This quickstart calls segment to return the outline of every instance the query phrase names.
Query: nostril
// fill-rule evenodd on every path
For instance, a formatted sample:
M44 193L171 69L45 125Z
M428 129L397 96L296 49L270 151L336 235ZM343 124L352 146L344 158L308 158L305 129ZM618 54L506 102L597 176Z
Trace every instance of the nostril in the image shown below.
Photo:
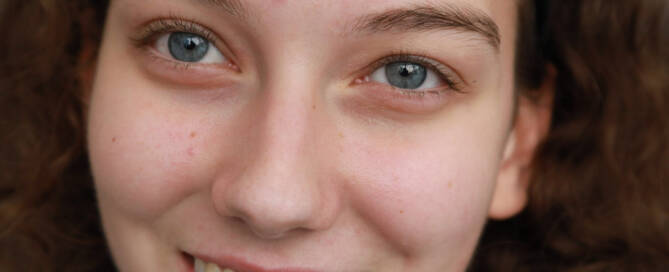
M238 224L242 228L249 230L253 235L263 239L271 240L281 238L286 231L290 231L290 229L284 231L281 227L275 224L271 224L266 221L261 220L263 219L253 218L250 213L245 213L239 210L229 207L227 213L225 217L229 220L234 224Z
M275 240L284 237L284 234L287 232L271 232L263 231L253 228L251 228L251 229L255 235L256 236L263 239L270 240Z
M287 224L280 222L271 222L266 220L260 219L255 219L250 217L238 216L229 217L231 221L238 224L247 230L255 236L259 238L269 240L273 240L278 239L283 237L287 234L296 230L305 230L300 227L293 227L297 224Z
M240 227L246 232L259 238L266 239L277 239L299 232L319 230L326 228L336 218L338 204L336 190L330 190L329 183L323 183L316 166L305 165L304 159L286 159L283 153L265 151L262 158L256 160L243 169L239 174L215 180L212 185L211 196L214 208L218 214L229 222L238 222Z
M243 224L245 224L246 219L245 221L242 217L235 216L231 216L233 217L230 217L230 221L231 220L236 223Z

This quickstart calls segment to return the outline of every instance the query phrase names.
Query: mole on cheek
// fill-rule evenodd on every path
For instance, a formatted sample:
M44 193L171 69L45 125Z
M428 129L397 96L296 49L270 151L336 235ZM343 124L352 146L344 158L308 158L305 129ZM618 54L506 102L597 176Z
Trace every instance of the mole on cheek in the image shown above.
M191 132L190 134L190 138L195 138L197 136L196 132Z
M116 137L112 137L112 141L111 139L112 143L115 143L117 141Z

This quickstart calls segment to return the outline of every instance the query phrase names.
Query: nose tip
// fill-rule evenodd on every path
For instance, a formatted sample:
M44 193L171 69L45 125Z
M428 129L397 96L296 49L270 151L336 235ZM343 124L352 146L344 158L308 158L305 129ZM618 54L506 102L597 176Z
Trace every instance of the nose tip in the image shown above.
M226 216L230 216L235 218L247 226L256 236L266 239L277 239L294 230L301 229L313 229L318 228L312 222L315 212L313 201L306 200L298 200L296 196L275 191L262 196L253 197L253 193L241 193L234 196L226 203L225 212Z
M230 182L221 182L213 187L215 209L219 215L241 223L256 236L262 239L279 239L290 233L302 231L312 231L326 229L333 223L337 212L337 202L335 198L321 193L318 182L305 178L299 178L287 179L285 175L278 174L276 170L273 174L267 173L260 175L251 175L241 179Z
M306 205L302 207L287 208L283 208L279 205L271 205L268 200L264 205L258 203L246 205L242 207L234 204L228 206L228 212L226 216L234 217L235 219L243 224L256 236L263 239L278 239L283 237L292 232L299 230L315 230L319 227L309 221L313 214Z
M251 109L249 116L253 116L253 123L237 134L246 136L244 142L244 152L234 153L235 159L220 169L220 175L225 177L213 181L212 198L216 210L220 216L240 222L256 236L265 239L278 239L298 230L307 231L314 231L328 228L337 218L339 207L339 198L334 185L321 177L327 177L331 168L319 143L323 131L319 116L306 101L318 101L313 95L313 89L301 81L283 80L293 78L292 74L277 75L275 81L270 80L259 100L259 106Z

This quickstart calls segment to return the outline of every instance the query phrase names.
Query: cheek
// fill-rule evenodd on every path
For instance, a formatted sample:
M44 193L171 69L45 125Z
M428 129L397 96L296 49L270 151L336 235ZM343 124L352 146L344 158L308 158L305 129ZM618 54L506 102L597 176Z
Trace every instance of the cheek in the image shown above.
M137 76L139 72L133 69L131 63L123 63L123 58L103 55L94 87L89 115L88 144L91 164L99 200L103 207L109 207L133 217L148 220L155 218L186 196L195 192L213 175L211 161L206 159L205 150L232 148L220 146L212 146L212 143L225 144L220 141L211 141L211 137L225 137L225 135L212 135L211 115L203 114L191 105L175 103L175 97L169 92ZM130 67L121 71L113 67Z
M433 130L426 130L414 138L383 141L352 141L346 144L350 149L342 153L342 161L347 161L349 166L346 179L352 180L347 191L352 192L350 198L369 221L373 223L377 232L383 233L385 239L414 254L441 252L466 252L474 247L486 219L496 179L503 131L500 127L493 128L487 133L485 122L481 122L479 127L471 118L463 119L471 122L466 125L458 123L454 117L454 122Z
M92 168L100 200L114 203L120 205L122 209L132 211L137 214L149 215L154 213L170 202L178 198L178 194L186 190L188 185L183 182L195 178L188 169L191 168L193 158L200 148L198 141L189 137L190 133L197 133L198 129L186 122L164 119L164 116L154 112L150 103L141 103L140 99L132 101L115 100L103 93L123 93L125 90L112 88L108 89L98 88L95 93L90 116L89 145Z
M382 157L386 159L360 157L361 163L368 162L368 168L358 170L358 183L362 185L352 191L357 191L356 200L366 213L376 224L387 235L395 240L400 239L404 246L417 246L433 244L435 239L442 239L454 243L459 243L457 237L468 238L477 233L472 230L472 226L480 225L485 216L491 195L494 178L493 170L477 160L459 159L455 156L423 152L394 152L388 149ZM454 147L446 153L459 153L458 147Z

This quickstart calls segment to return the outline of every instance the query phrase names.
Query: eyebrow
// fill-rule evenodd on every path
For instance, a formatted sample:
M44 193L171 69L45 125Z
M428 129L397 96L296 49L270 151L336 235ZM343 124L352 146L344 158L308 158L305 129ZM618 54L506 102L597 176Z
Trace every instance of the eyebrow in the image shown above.
M475 33L484 38L495 50L499 50L500 42L499 26L487 15L483 11L470 7L462 7L450 4L442 4L438 6L418 6L411 8L403 8L393 9L386 11L361 17L353 27L354 31L363 32L416 31L441 30L460 30Z
M195 0L198 2L213 6L221 9L225 12L234 17L244 18L247 14L245 7L240 0Z
M495 50L499 50L500 40L499 28L492 18L480 10L472 7L460 6L452 4L441 4L436 6L428 5L421 5L408 8L398 8L363 16L354 21L353 28L353 32L374 32L411 31L446 30L460 30L477 34L485 39ZM239 0L195 0L197 1L220 8L231 16L242 18L246 17L248 13L243 3Z

